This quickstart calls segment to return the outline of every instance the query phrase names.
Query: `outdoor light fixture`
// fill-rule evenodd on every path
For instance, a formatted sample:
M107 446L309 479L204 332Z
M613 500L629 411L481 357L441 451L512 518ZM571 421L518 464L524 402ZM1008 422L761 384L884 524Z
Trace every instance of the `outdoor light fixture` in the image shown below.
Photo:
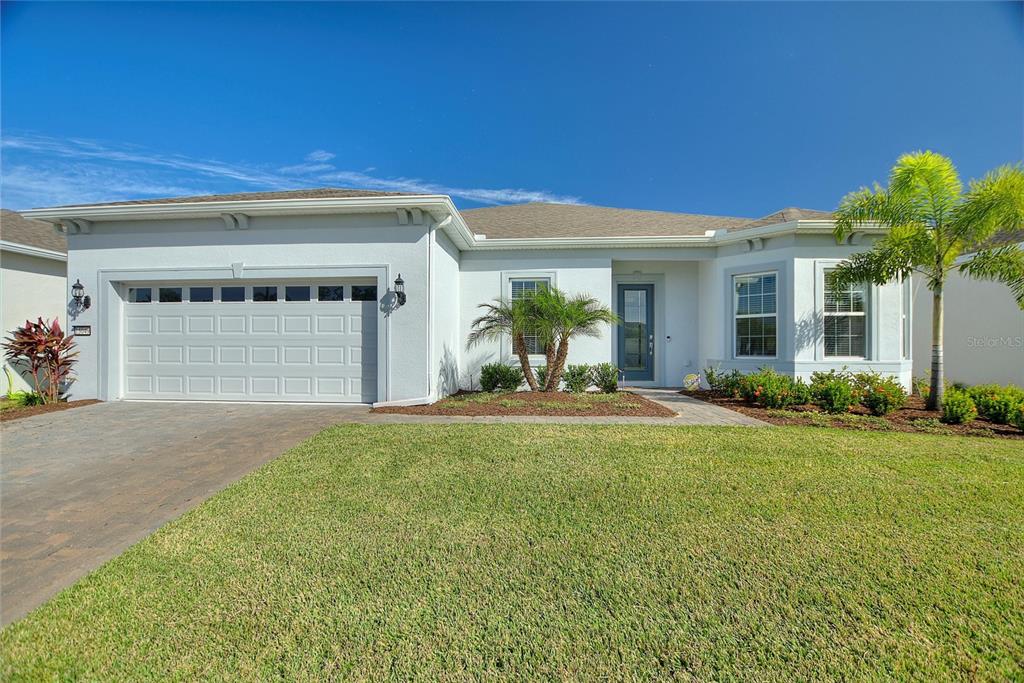
M91 304L91 297L85 295L85 288L78 278L72 288L72 297L78 310L86 310L90 308Z
M394 290L397 300L397 305L400 307L406 303L406 296L404 284L405 284L400 273L394 282Z

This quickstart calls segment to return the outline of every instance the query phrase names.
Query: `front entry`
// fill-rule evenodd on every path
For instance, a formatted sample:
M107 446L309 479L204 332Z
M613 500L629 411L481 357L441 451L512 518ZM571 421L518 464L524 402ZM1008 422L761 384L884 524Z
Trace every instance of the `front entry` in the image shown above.
M619 284L618 289L618 312L623 322L618 331L618 365L626 381L654 381L653 357L654 353L654 284Z

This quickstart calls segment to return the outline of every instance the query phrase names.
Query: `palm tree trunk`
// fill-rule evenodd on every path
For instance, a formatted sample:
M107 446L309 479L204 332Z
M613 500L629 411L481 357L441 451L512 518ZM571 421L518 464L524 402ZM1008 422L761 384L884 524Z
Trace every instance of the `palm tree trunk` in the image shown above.
M933 291L932 332L931 369L930 389L926 407L931 410L936 410L941 407L944 390L943 334L943 319L944 315L943 294L943 283L940 282Z
M529 355L527 352L524 338L522 334L516 334L513 338L513 350L519 359L524 377L531 391L535 392L539 390L538 384L529 361Z
M547 384L544 391L556 391L558 387L565 368L569 346L569 341L568 337L563 337L559 342L556 355L554 360L553 367L549 367L548 371Z

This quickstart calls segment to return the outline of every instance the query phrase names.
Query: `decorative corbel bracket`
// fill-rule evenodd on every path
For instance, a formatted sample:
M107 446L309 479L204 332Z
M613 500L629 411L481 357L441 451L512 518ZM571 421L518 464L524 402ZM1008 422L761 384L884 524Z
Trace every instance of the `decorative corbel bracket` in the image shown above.
M237 229L241 230L245 230L249 228L249 219L248 215L241 213L225 213L220 215L225 224L226 230L233 230Z
M66 235L75 234L87 234L91 233L92 227L92 223L84 219L70 218L68 219L61 219L57 228L58 231Z

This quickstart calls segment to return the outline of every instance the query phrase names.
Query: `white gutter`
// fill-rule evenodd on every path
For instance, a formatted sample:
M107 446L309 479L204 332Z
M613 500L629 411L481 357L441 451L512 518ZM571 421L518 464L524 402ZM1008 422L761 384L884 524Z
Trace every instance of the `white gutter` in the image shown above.
M4 251L64 262L68 261L66 253L3 240L0 240L0 248Z

